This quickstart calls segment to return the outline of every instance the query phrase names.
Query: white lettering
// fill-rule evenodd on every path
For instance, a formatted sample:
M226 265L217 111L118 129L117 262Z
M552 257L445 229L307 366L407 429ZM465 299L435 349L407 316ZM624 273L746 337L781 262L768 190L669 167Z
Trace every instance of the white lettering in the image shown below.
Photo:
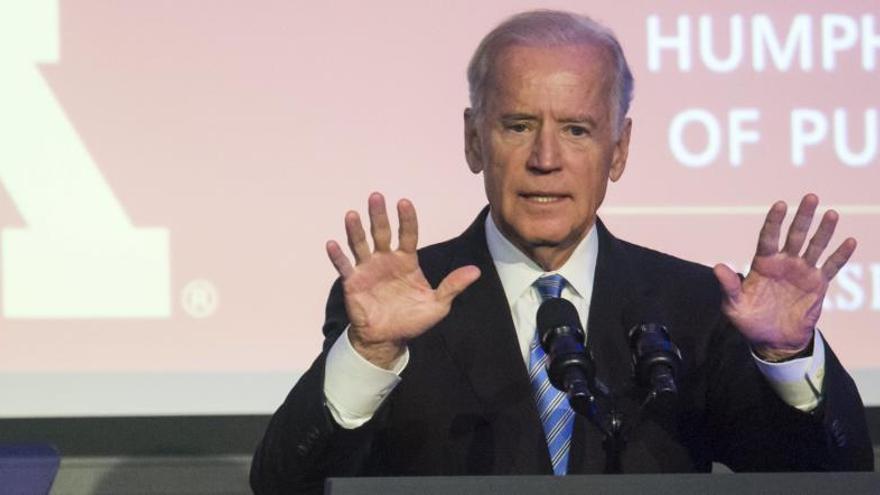
M870 266L872 285L872 299L871 310L880 311L880 263L872 263Z
M819 143L827 136L829 123L825 115L818 111L813 109L800 108L792 111L791 116L791 155L792 163L796 166L802 166L805 162L805 148Z
M822 306L822 310L825 312L833 311L834 309L832 299L830 294L826 292L826 294L824 298L823 299Z
M843 163L851 167L864 167L868 165L877 157L878 142L878 109L866 109L864 116L864 145L860 153L853 153L848 144L847 139L849 135L847 122L848 122L846 110L838 108L833 112L834 132L834 145L837 156Z
M676 159L685 166L699 168L706 166L716 159L720 151L721 141L721 130L717 119L708 111L704 109L690 109L679 113L673 119L669 129L668 140L669 146ZM707 141L705 148L698 153L687 149L684 142L684 135L686 128L693 124L700 126L706 131Z
M838 293L835 298L835 305L837 309L845 311L854 311L860 309L864 303L865 296L864 291L860 283L863 276L863 267L859 264L849 264L842 267L835 278L839 287L846 295Z
M865 15L861 17L862 31L862 66L864 70L869 71L875 70L876 66L877 53L880 48L880 33L875 33L875 20L874 16L869 15Z
M683 72L691 71L691 50L690 17L682 15L677 18L677 33L671 36L661 36L660 31L660 16L652 15L647 18L648 69L653 72L658 72L661 68L661 50L668 49L677 51L678 69Z
M715 54L713 48L713 35L712 18L709 16L701 16L699 20L699 29L700 41L699 46L701 59L708 69L715 72L724 73L733 71L739 66L743 58L743 20L741 15L733 15L730 20L730 47L728 56L724 59L719 59Z
M853 48L856 43L858 35L858 27L856 22L852 17L836 14L822 15L821 30L822 28L822 66L825 71L833 71L836 67L836 53Z
M744 129L743 124L747 122L757 122L760 118L760 112L754 108L731 110L729 117L729 160L731 165L736 166L740 166L742 162L742 148L744 143L758 143L760 140L760 135L755 129Z
M0 93L0 131L0 180L27 225L23 228L4 228L0 233L3 311L7 318L59 318L166 317L170 315L170 271L168 230L163 228L135 228L95 164L39 70L36 63L58 63L58 0L33 0L26 2L0 2L0 80L3 84Z
M811 19L809 15L802 14L794 17L791 24L783 47L780 43L770 19L767 15L757 15L752 18L752 46L753 68L757 71L763 71L767 68L766 53L769 52L775 67L782 72L788 71L792 64L796 53L799 55L800 70L809 71L812 67L812 58Z
M703 15L693 21L689 15L679 15L676 19L674 32L663 34L661 30L662 19L658 14L646 17L648 69L653 72L661 71L663 52L670 51L676 55L678 71L687 72L693 70L695 54L707 70L718 73L729 73L748 64L746 57L751 56L751 68L758 73L774 68L782 73L797 69L807 73L817 65L827 72L838 70L840 57L847 51L860 58L862 70L876 71L880 40L875 16L870 14L858 16L831 13L818 16L799 14L791 17L787 27L778 27L783 21L774 22L769 14L755 14L747 18L740 14L728 16L729 33L728 48L724 57L717 53L720 40L716 40L716 24L721 16ZM695 23L696 34L691 27Z

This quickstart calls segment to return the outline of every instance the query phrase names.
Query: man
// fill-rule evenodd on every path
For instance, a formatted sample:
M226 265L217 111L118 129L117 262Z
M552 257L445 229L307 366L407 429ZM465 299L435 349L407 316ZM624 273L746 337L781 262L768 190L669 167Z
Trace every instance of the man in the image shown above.
M813 194L803 198L781 250L778 245L786 205L778 201L768 212L750 274L743 280L722 264L711 270L615 239L596 218L608 184L624 173L632 124L627 115L633 82L618 42L606 29L586 18L560 12L539 11L516 15L487 35L475 54L468 71L472 107L465 111L465 152L471 172L483 174L489 206L461 237L417 251L417 220L412 203L399 201L399 246L395 250L383 197L375 192L369 199L372 251L357 212L346 213L345 229L354 264L335 241L327 243L327 253L340 275L328 300L324 350L275 415L253 462L251 483L257 494L320 490L326 476L375 475L555 474L601 472L608 467L600 433L546 386L543 354L535 348L535 312L545 296L572 300L585 326L600 376L616 396L616 405L629 420L628 444L621 457L622 472L707 471L714 460L738 470L872 469L873 455L857 390L815 328L828 284L856 247L848 238L817 268L837 222L837 213L828 211L804 250L817 199ZM642 410L645 392L633 383L626 332L634 316L655 307L683 355L677 402L669 410ZM544 295L548 279L555 284L556 294Z

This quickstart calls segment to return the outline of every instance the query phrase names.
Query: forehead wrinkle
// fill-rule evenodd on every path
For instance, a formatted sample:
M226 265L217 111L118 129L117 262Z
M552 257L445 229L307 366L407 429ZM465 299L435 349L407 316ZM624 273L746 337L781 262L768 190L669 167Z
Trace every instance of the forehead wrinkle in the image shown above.
M570 100L562 101L551 101L547 104L535 104L535 98L531 98L528 93L524 94L510 89L498 93L498 100L506 102L503 108L498 107L498 101L490 102L490 108L494 107L498 113L498 118L502 120L543 120L547 118L560 123L580 123L595 126L606 118L602 116L609 111L602 98L598 98L599 107L591 103L590 92L584 92L576 85L576 92L585 94L578 98L578 108L573 108Z
M603 47L586 45L554 48L562 52L548 52L548 47L512 46L505 50L496 60L494 74L487 97L488 108L495 107L500 101L504 103L506 108L495 108L505 114L537 115L536 109L529 106L538 106L547 110L558 121L595 123L611 119L611 92L613 84L613 75L608 66L610 59ZM541 92L546 92L550 96L567 101L542 101ZM572 109L572 100L581 108Z

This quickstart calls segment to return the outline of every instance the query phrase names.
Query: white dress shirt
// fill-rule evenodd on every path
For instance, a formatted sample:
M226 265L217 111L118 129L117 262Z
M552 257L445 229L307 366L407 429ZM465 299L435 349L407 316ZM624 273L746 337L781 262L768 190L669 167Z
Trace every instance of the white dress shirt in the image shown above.
M529 344L535 334L537 309L543 301L533 283L542 276L557 272L567 280L561 296L571 301L576 307L589 341L589 307L592 295L598 249L598 236L594 226L579 244L564 265L554 272L545 272L501 234L493 222L491 215L487 215L485 226L488 248L503 287L511 311L524 364L528 366ZM325 365L324 393L327 405L335 421L344 428L356 428L369 421L384 400L401 380L399 375L407 365L409 358L408 350L395 363L391 370L380 369L359 355L350 344L347 329L330 348ZM810 411L819 404L824 373L824 343L820 333L815 331L813 352L811 356L780 363L771 363L762 360L753 354L756 364L770 385L785 402L803 411Z

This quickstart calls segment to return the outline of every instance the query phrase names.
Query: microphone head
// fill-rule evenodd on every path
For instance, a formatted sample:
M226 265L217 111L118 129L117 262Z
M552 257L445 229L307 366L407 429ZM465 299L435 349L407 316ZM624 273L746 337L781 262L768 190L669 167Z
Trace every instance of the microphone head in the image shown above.
M595 368L591 358L586 353L584 343L585 339L579 316L575 307L570 301L559 298L552 298L544 301L539 308L537 315L538 334L540 345L549 358L547 369L549 380L554 387L567 393L566 381L579 381L588 389L595 376Z
M563 328L567 328L572 332L580 336L581 342L583 342L583 330L581 325L579 316L575 307L570 301L562 298L551 298L544 301L540 306L537 313L537 326L539 333L540 342L545 351L549 353L552 342L557 334L554 330Z
M632 353L632 362L634 373L639 383L645 386L651 386L656 385L651 383L652 371L658 365L665 367L673 380L678 373L682 361L681 352L672 341L666 327L658 323L645 323L633 327L629 332L629 342Z

